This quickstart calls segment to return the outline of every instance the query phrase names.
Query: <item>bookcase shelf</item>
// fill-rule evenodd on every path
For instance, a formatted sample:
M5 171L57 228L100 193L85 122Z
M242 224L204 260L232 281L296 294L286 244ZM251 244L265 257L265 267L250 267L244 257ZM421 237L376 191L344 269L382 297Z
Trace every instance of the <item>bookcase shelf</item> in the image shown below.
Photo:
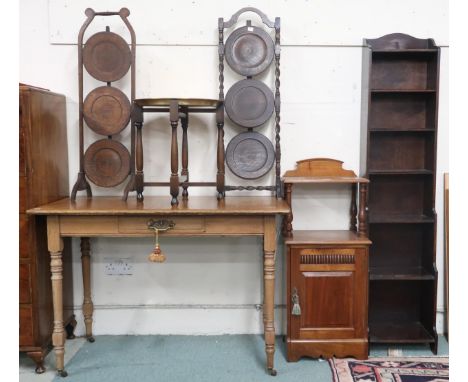
M434 217L420 214L377 214L369 213L369 224L415 224L424 223L422 224L430 223L434 223L435 221Z
M383 169L381 170L369 170L368 173L370 175L431 175L434 173L430 170L422 169L413 169L415 170L409 169L410 170L404 169L393 169L387 170Z
M437 286L437 270L435 266L435 238L436 216L434 211L435 191L437 121L439 64L440 50L431 39L419 39L400 33L395 33L378 38L364 40L363 71L363 106L361 140L361 174L369 179L369 237L373 244L370 249L369 324L371 343L429 343L433 352L437 353L437 335L435 327Z
M413 93L418 94L427 94L434 93L437 91L433 89L381 89L375 88L377 89L371 89L372 93L388 93L392 94L397 93L404 93L409 94Z
M421 266L417 267L412 267L404 268L400 266L394 266L392 267L371 267L369 277L371 281L388 280L434 280L434 274L430 271Z
M388 322L383 321L383 322L369 322L370 334L370 343L405 343L409 344L414 343L434 343L435 340L431 334L427 331L422 323L418 321L415 322L411 321L396 323L392 321Z

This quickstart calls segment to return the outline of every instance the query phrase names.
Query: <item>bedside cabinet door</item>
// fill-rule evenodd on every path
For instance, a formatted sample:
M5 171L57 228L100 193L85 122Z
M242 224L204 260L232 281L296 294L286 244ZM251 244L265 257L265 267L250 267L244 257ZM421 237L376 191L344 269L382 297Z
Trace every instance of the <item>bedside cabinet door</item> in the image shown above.
M305 248L297 249L291 249L291 263L290 304L291 308L289 312L292 338L304 340L309 339L333 339L356 338L366 336L365 329L367 321L366 307L367 303L367 273L363 267L368 265L365 260L366 250L357 248ZM293 313L293 300L298 301L300 308L300 315L296 308Z

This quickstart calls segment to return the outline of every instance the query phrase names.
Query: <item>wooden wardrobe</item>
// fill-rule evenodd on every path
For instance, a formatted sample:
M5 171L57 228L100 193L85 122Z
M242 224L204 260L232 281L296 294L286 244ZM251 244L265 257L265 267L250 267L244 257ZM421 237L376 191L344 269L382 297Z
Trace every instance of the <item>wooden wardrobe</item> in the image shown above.
M67 197L69 193L66 117L66 103L65 96L31 86L20 84L19 89L19 350L26 353L36 362L36 373L45 372L43 361L50 344L53 324L50 271L50 256L47 250L46 222L44 217L27 216L26 210ZM64 242L64 304L64 316L66 320L68 337L73 339L73 331L76 324L73 313L72 277L71 266L71 241L67 238Z

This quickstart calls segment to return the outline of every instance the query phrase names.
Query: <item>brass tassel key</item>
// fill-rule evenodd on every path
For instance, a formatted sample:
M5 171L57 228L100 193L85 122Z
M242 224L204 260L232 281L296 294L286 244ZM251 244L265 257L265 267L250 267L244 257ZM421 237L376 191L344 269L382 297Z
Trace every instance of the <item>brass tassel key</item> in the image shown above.
M161 263L165 261L166 257L161 250L159 243L159 233L160 231L164 232L174 227L175 225L174 221L164 219L156 220L151 219L147 224L149 229L154 230L155 238L155 246L152 252L149 254L148 259L150 262L154 262Z
M293 306L292 311L292 315L300 316L301 314L301 309L299 303L299 298L298 293L296 288L294 288L293 291L292 298Z

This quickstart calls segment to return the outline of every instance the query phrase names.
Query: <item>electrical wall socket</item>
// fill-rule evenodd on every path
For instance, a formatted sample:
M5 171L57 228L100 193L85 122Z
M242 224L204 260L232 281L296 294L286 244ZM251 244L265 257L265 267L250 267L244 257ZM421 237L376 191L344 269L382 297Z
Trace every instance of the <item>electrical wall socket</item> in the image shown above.
M121 258L117 259L113 258L106 258L105 273L107 275L133 275L133 266L131 258Z

